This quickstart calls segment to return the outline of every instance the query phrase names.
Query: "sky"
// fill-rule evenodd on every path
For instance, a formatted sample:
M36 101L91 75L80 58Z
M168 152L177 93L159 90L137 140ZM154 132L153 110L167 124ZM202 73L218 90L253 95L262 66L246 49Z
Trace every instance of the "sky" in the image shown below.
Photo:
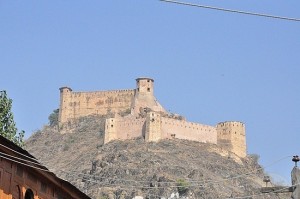
M23 1L19 0L11 1L0 0L0 90L6 90L13 103L14 117L19 130L25 130L27 139L34 132L48 124L48 116L59 107L59 87L68 86L75 91L87 91L129 89L135 88L135 78L140 77L152 77L155 81L155 96L164 107L171 112L183 115L190 121L215 126L218 122L229 121L240 121L246 124L247 154L258 154L262 165L276 181L290 183L290 171L294 165L289 156L300 155L300 106L300 22L237 14L168 3L157 0L126 0L98 1L94 0L84 1L67 0L63 1ZM192 0L187 2L238 10L296 18L300 18L299 8L300 2L296 0L285 1L249 0L229 0L225 1L213 0Z

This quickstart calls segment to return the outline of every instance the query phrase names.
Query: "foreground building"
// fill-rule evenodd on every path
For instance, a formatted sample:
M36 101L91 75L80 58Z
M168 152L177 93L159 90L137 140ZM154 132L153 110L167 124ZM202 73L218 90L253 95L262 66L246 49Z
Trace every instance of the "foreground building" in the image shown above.
M90 198L68 182L61 179L57 177L54 173L50 172L47 168L43 166L31 155L25 150L16 145L12 142L1 136L0 137L0 199L90 199Z
M216 144L224 149L242 157L246 157L246 149L245 126L242 122L236 121L219 122L216 126L212 126L186 121L185 118L177 114L170 114L161 106L154 96L154 80L150 78L136 78L136 89L108 91L84 92L73 92L71 88L67 87L60 88L59 124L61 128L68 122L81 117L91 115L114 115L106 120L104 144L117 139L124 140L139 137L144 137L145 141L150 142L155 142L161 139L170 139L175 138Z

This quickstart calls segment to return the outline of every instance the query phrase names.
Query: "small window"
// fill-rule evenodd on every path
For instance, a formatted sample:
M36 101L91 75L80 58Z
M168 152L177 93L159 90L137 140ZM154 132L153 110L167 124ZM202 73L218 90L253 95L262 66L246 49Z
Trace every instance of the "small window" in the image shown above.
M147 91L150 92L150 88L147 88Z

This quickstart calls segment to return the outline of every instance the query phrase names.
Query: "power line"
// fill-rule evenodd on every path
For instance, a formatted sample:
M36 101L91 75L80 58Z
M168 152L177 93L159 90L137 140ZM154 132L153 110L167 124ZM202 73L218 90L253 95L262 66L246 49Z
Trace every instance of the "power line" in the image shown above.
M21 164L25 166L48 172L52 172L46 169L39 168L34 166L23 163L16 160L11 159L5 156L0 155L0 157L16 163ZM256 194L245 196L237 197L232 198L234 199L243 199L255 196L259 196L265 194L267 194L276 193L280 191L288 188L285 187L279 190L275 190L271 192L265 193ZM118 186L126 188L136 188L151 189L155 189L160 188L158 187L151 187L144 186L126 185L122 184L118 185ZM116 186L116 184L114 184L100 183L100 182L96 180L86 179L82 178L82 179L93 183L98 184L102 186L108 187L108 185L111 186ZM183 187L181 186L176 186L172 185L174 186L167 186L170 187L174 188ZM64 172L69 174L70 175L76 176L78 175L73 174L69 173L71 172L66 172L62 170ZM292 185L292 187L298 186L300 183ZM191 186L186 186L189 187L200 186L198 185L195 185ZM29 161L19 158L18 158L24 161ZM78 178L80 174L81 173L76 173L79 174L78 176ZM284 159L285 158L281 158L280 160ZM16 157L12 156L12 157L16 158L18 157ZM136 181L134 182L138 182L140 181ZM163 188L163 187L159 187L161 188ZM9 154L4 154L7 155ZM227 180L229 179L224 179ZM83 175L85 175L84 173Z
M257 172L278 163L279 162L287 158L292 157L291 155L287 156L286 156L274 161L266 166L267 167L262 167L258 169L254 170L250 172L231 177L227 178L224 178L220 180L214 181L210 180L194 181L189 181L187 182L192 183L195 184L190 186L204 186L204 184L216 184L229 180L240 178L244 176L249 176L253 175ZM0 152L0 157L7 159L16 163L22 164L22 165L46 171L51 172L51 171L44 169L39 168L13 159L7 158L10 157L23 161L40 166L45 167L45 166L38 162L33 162L25 159L10 155L9 154ZM81 173L76 172L78 175L82 174L83 176L87 176L95 178L103 178L111 180L123 181L139 183L145 182L149 182L147 181L125 180L123 179L103 177ZM36 161L36 159L30 157L20 153L12 149L10 149L10 150L18 153L28 158L32 159ZM176 183L178 182L167 181L163 182L155 182L159 184L167 183L171 184L172 183ZM75 175L63 170L61 170L62 172L67 173L71 175ZM174 187L178 187L176 186L171 186ZM0 145L4 146L1 144L0 144ZM199 183L201 184L196 184Z
M266 168L276 164L281 161L292 156L286 156L274 161L266 166L267 167L262 167L258 169L254 170L250 172L234 176L227 178L220 179L215 181L211 180L191 181L186 182L191 183L188 187L205 186L208 184L218 184L227 181L239 178L246 176L248 177L256 175L255 174L255 173ZM92 178L96 179L93 181L104 184L106 183L103 181L99 181L99 179L112 180L118 182L130 182L139 184L144 183L149 183L149 181L128 180L117 178L113 178L103 177L95 175L87 174L71 171L67 171L61 170L61 171L70 175L73 176L76 174L79 176L80 175L87 178ZM177 182L175 181L164 181L156 182L155 180L155 183L160 184L169 184L168 187L180 187L175 185L169 185L172 184L177 184ZM114 183L113 185L117 185L121 186L121 185ZM143 186L143 188L149 188L144 186ZM158 188L156 187L151 187L154 188ZM112 184L108 184L110 185L112 186ZM165 187L160 187L163 188Z
M149 189L153 189L166 188L164 187L149 187L143 186L125 185L107 184L103 183L99 183L99 182L95 180L80 178L82 179L89 182L99 185L103 187L108 187L117 186L121 188L136 188ZM274 190L270 192L266 193L260 193L249 195L244 196L230 197L229 198L227 197L225 198L224 196L224 199L247 199L252 197L259 196L267 194L276 194L281 191L288 189L289 189L288 187L284 187L284 188L278 190ZM157 196L161 198L165 197L166 196L161 196L153 194L149 194L147 195ZM292 185L290 186L293 187L300 185L300 183L297 183ZM183 186L167 186L169 187L176 188L181 187ZM72 176L76 176L75 174L71 174ZM186 187L190 187L192 186L188 186Z
M216 10L221 11L235 13L243 14L248 15L263 17L285 20L294 21L300 22L300 19L298 18L293 18L281 16L269 15L270 14L257 13L246 11L237 10L229 9L218 7L208 6L199 4L195 4L187 2L176 1L172 0L160 0L160 1L168 3L172 3L180 5L196 7L201 8Z
M252 170L251 172L241 174L234 176L229 177L214 181L215 180L203 180L199 181L195 180L189 181L187 180L188 183L192 183L193 185L190 186L202 186L205 184L216 184L221 183L225 181L236 179L246 176L254 176L257 172L265 169L268 167L272 166L285 159L292 157L292 156L289 155L276 160L267 165L267 166L259 168L259 169ZM76 173L76 174L85 176L89 178L93 178L111 180L123 182L130 182L141 183L146 182L148 183L150 181L143 181L119 179L120 178L113 178L103 177L95 175L82 173L73 171L71 171L59 170L61 171L68 174L73 175L75 175L70 173ZM161 181L159 182L155 182L158 184L169 184L176 183L178 182L172 181ZM137 168L138 170L143 169L149 169L147 168ZM116 167L118 166L114 166L112 167Z

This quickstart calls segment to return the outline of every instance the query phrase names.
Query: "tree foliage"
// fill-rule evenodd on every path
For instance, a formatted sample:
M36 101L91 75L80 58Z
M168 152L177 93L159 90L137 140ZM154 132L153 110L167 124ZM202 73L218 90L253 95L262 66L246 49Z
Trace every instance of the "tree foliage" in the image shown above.
M6 91L0 91L0 135L12 141L16 144L22 147L24 146L24 140L23 142L25 132L22 130L21 132L17 133L17 130L13 115L12 111L11 113L12 103L12 99L8 98Z
M49 125L52 127L58 125L59 110L60 109L56 109L49 115L48 119L49 121Z

